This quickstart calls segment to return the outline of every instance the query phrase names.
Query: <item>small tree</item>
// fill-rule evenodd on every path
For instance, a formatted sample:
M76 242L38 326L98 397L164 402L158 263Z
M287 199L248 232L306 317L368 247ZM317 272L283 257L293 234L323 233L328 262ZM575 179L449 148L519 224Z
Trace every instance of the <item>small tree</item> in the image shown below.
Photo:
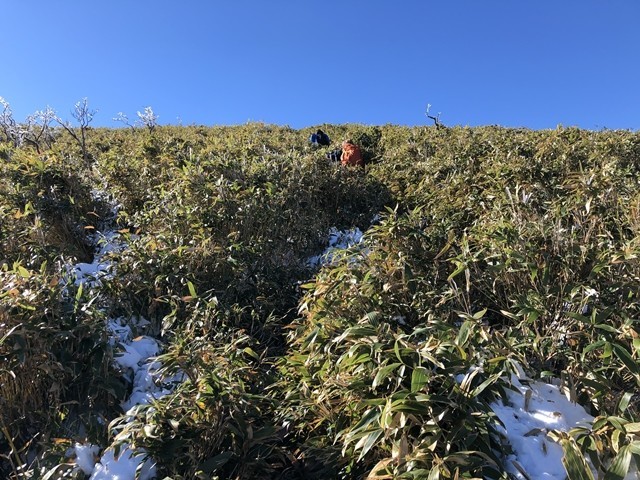
M16 122L13 117L13 113L9 104L3 97L0 97L0 107L3 109L0 113L0 128L9 142L13 142L16 147L20 145L20 131Z
M427 104L426 112L425 114L429 119L433 120L436 127L440 128L445 126L441 123L440 118L441 112L438 112L437 116L430 115L430 112L431 104Z
M50 148L54 139L54 132L50 124L57 118L55 112L51 107L47 106L45 110L40 110L27 117L25 124L20 127L19 132L20 142L24 141L34 146L40 155L43 146Z
M139 119L139 123L147 127L151 133L156 128L157 124L158 115L155 114L150 106L145 107L143 114L140 111L136 112Z
M80 132L79 135L68 121L64 121L60 118L56 116L55 118L56 122L60 125L74 138L81 148L84 161L87 161L88 157L86 142L86 133L93 118L97 112L96 110L90 110L88 106L88 99L85 97L84 99L76 103L71 113L72 117L78 122Z
M117 117L113 117L113 120L116 121L120 122L129 127L133 130L135 130L135 125L131 123L130 122L127 115L122 112L120 112L115 116Z

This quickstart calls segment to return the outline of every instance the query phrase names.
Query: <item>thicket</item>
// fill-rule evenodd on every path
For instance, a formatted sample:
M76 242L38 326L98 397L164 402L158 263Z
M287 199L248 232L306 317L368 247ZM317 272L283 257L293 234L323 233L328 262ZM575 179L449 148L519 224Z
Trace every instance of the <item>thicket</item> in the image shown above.
M640 135L626 131L587 131L570 128L542 131L494 127L474 128L320 126L334 139L352 138L363 147L367 171L341 169L308 143L309 130L250 123L234 127L158 127L151 129L83 129L83 143L64 130L54 131L49 146L17 145L8 137L0 146L0 296L1 474L19 476L22 471L43 472L64 459L64 449L77 440L105 444L108 435L146 449L159 463L160 478L507 478L502 461L506 448L488 403L504 396L510 374L520 365L533 378L561 377L571 397L597 416L593 428L555 435L567 450L572 475L578 475L583 456L613 479L638 455L640 363L639 284ZM136 407L134 423L119 419L116 407L126 394L126 385L112 366L113 349L105 332L105 317L146 317L163 343L162 366L168 375L181 370L187 380L153 405ZM111 301L73 283L65 265L91 258L91 232L110 223L126 240L128 248L110 255L117 274L103 286ZM363 245L342 252L316 271L306 260L322 250L330 227L345 229L357 226L366 232Z

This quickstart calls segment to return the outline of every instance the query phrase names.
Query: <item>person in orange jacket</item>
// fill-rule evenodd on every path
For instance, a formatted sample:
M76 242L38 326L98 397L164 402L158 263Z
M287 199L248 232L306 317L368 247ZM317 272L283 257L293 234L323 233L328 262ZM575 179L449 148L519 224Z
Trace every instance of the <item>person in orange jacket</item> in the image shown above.
M340 161L343 166L356 166L364 168L364 160L360 148L354 144L352 140L347 140L342 143L342 151Z

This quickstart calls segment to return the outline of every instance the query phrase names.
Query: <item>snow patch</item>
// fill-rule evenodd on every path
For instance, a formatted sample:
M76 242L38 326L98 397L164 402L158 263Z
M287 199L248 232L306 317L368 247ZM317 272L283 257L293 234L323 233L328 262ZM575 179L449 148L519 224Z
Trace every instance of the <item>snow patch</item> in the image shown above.
M73 448L73 452L76 457L76 464L86 475L90 475L93 472L100 449L100 447L96 445L90 445L92 444L85 445L77 443Z
M128 446L124 446L117 457L113 448L109 448L104 452L100 463L96 464L92 474L89 480L133 480L137 478L138 480L150 480L156 478L156 464L141 450L134 451ZM136 478L136 473L139 468L139 476Z
M515 466L515 461L523 469L532 480L566 480L567 473L562 463L563 451L562 447L547 437L547 432L551 430L568 431L577 426L590 427L593 417L586 412L582 406L572 403L561 391L559 386L538 381L530 381L520 380L513 375L511 383L515 389L508 391L506 402L498 401L490 405L504 426L501 430L508 440L514 452L505 461L508 472L518 479L526 479Z
M162 351L159 342L150 336L134 336L134 332L144 331L151 323L142 318L114 318L108 320L106 327L110 335L109 344L118 351L114 356L114 363L121 371L126 380L132 385L132 391L128 399L120 404L126 415L135 406L149 403L171 392L175 385L183 381L183 373L167 379L161 378L158 372L162 364L154 359ZM156 477L156 464L143 449L134 449L129 445L123 444L117 456L114 447L108 447L102 453L100 460L96 463L101 447L89 444L76 444L70 455L75 454L77 467L93 480L150 480ZM76 285L81 284L90 288L100 288L115 272L108 257L111 252L121 251L127 246L118 233L110 232L103 235L97 232L93 235L97 250L92 263L79 263L67 268Z
M336 251L346 249L361 243L363 238L363 232L359 229L357 227L346 231L341 231L332 226L329 232L328 245L322 254L308 258L307 265L314 268L333 263Z
M126 242L123 241L117 232L111 231L104 234L97 232L92 235L91 242L96 246L96 250L92 263L86 263L81 262L67 268L69 274L75 278L74 283L78 285L82 284L91 288L101 287L104 280L107 280L113 276L113 266L108 257L109 253L122 251L126 246Z

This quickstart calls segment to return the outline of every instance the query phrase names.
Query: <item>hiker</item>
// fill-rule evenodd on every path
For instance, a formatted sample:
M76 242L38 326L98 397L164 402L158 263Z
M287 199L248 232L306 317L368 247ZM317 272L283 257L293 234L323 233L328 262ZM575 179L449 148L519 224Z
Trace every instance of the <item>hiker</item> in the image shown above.
M315 145L324 146L329 146L331 142L329 136L324 132L320 129L318 129L316 133L313 133L310 137L310 142Z
M361 151L359 147L354 144L352 140L347 140L342 143L342 151L340 161L343 166L357 166L363 168L365 166Z

